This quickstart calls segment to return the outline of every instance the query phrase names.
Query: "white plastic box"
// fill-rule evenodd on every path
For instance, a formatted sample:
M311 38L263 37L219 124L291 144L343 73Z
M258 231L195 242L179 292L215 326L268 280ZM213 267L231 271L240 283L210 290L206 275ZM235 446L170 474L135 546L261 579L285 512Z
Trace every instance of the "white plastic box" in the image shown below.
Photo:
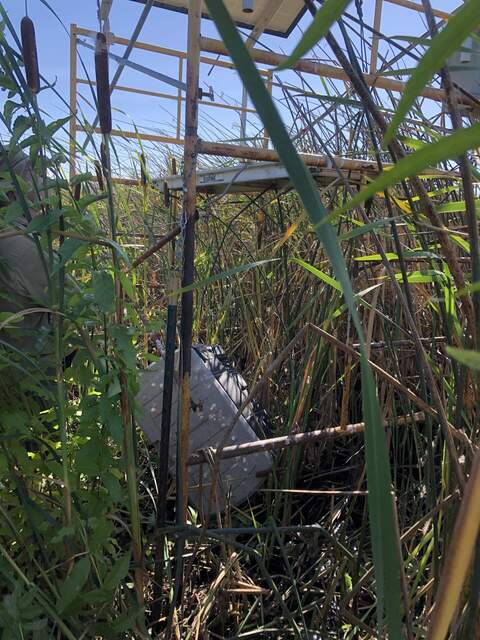
M227 363L223 350L219 346L212 347L197 345L192 350L191 396L189 454L204 449L256 441L264 437L262 417L255 410L250 403L231 429L231 424L240 406L249 393L244 378ZM224 509L227 502L232 505L241 505L259 488L272 465L271 455L267 451L251 455L221 460L213 500L211 499L212 469L208 463L189 466L189 501L206 515ZM163 392L164 362L163 357L160 362L153 364L141 374L140 389L136 399L140 409L136 419L152 443L160 441ZM175 475L177 438L178 398L178 378L176 373L173 393L169 455L169 468L171 475ZM178 364L178 351L175 358Z

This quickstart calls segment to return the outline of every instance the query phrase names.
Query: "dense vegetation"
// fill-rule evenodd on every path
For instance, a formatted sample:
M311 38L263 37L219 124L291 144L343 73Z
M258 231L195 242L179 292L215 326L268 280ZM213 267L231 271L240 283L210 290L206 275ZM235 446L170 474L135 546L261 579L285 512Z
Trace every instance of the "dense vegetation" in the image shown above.
M470 0L440 34L415 46L425 55L413 71L394 118L377 91L366 90L345 25L340 24L342 49L328 28L348 2L324 2L287 67L324 37L349 76L357 96L324 95L326 114L320 121L303 109L299 92L285 92L289 108L300 115L306 132L298 142L300 149L332 156L357 157L378 161L379 178L352 181L342 170L318 192L295 151L294 146L219 0L206 2L254 103L296 188L243 195L198 196L194 339L205 344L220 343L251 384L269 415L274 436L340 426L341 430L311 446L276 451L274 470L253 501L204 523L192 507L186 528L175 526L173 478L168 491L167 527L157 530L159 453L134 426L138 371L159 358L155 339L164 339L172 256L167 246L145 261L140 256L175 225L182 204L174 193L169 202L149 184L128 187L112 182L109 157L116 148L107 134L103 150L96 146L95 170L66 179L66 119L52 121L38 108L38 88L25 73L21 42L1 3L0 83L5 95L0 118L10 137L0 151L9 158L23 148L35 169L34 191L8 168L1 175L0 241L27 234L42 254L49 282L45 335L30 335L24 319L38 307L34 303L21 314L0 313L0 626L3 640L157 637L194 638L446 638L478 638L480 547L473 553L479 526L479 397L480 283L475 149L480 145L480 130L472 111L461 112L443 62L480 24L475 0ZM422 113L418 94L437 72L447 93L445 118L434 123ZM152 617L153 576L161 563L161 620ZM184 555L182 593L178 594L178 551ZM37 347L43 338L50 355L48 368ZM345 125L337 136L326 136L341 118ZM384 162L396 164L382 173ZM139 166L141 148L133 160Z

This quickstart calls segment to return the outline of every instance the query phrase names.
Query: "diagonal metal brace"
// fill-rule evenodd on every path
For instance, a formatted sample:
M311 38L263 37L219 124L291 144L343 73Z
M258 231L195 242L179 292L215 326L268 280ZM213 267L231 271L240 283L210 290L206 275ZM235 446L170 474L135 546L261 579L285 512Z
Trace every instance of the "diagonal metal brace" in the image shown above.
M186 84L183 82L139 64L126 59L109 51L108 54L109 58L110 58L118 63L120 67L127 67L133 69L153 78L183 91L186 91ZM78 43L85 47L94 51L95 47L91 44L79 38Z

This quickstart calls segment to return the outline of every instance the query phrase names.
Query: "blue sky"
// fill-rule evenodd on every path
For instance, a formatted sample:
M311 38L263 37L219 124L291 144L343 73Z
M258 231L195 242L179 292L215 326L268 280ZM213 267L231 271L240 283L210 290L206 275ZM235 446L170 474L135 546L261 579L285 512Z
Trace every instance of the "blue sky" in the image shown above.
M46 5L47 0L28 0L28 11L36 26L39 61L42 74L52 81L56 79L56 87L68 100L69 84L69 41L68 34ZM155 98L116 92L112 102L116 110L114 118L122 128L132 130L134 123L145 130L171 135L174 129L175 103ZM185 15L153 8L140 36L140 40L179 50L185 49L187 20ZM48 0L50 5L56 12L68 30L70 23L94 30L98 27L97 19L96 0ZM382 30L389 35L407 34L416 36L424 31L424 25L420 16L402 8L385 4ZM238 136L238 118L234 113L212 108L203 108L200 117L205 136L222 139ZM209 67L203 66L201 76L202 86L213 84L218 101L239 102L241 97L241 85L234 73L216 69L208 76ZM130 0L114 0L111 15L111 30L118 36L129 37L142 11L142 5ZM122 76L121 84L163 92L171 92L170 87L127 69ZM310 16L306 16L288 39L266 36L261 40L271 48L288 53L301 36L302 31L310 21ZM130 58L139 63L173 75L174 69L168 59L153 54L136 51ZM60 117L66 114L65 106L50 92L42 92L40 105L53 117ZM14 25L18 28L25 9L24 0L2 0ZM375 0L363 0L365 20L371 24ZM459 0L437 0L434 6L448 11L458 6ZM89 73L93 72L93 55L81 47L81 53ZM202 31L204 35L216 36L215 28L209 20L203 20ZM121 56L124 48L117 46L112 51ZM89 100L88 88L82 87L82 93ZM89 113L86 101L82 99L81 106ZM313 83L320 91L321 86L314 78ZM286 71L285 82L293 78ZM355 12L353 2L349 11ZM114 63L110 73L114 74Z

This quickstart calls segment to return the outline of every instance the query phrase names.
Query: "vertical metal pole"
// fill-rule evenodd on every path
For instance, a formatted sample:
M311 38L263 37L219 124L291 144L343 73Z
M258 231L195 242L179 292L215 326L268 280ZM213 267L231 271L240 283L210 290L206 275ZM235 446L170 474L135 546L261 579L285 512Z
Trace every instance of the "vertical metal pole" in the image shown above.
M270 70L267 75L267 84L266 82L267 89L270 95L272 95L273 87L273 80L272 73ZM266 128L264 128L264 130L263 147L267 149L269 145L269 136L268 132Z
M189 0L188 19L187 67L186 72L187 87L186 94L183 184L183 206L181 222L182 234L180 242L182 246L182 287L192 284L194 275L194 246L196 199L196 174L198 131L198 102L201 12L202 0ZM191 356L193 323L193 291L186 291L181 297L180 350L180 377L178 427L177 431L176 516L177 525L184 525L186 521L188 490L188 455L189 433ZM186 539L180 534L177 539L175 558L175 585L173 599L168 616L165 640L170 640L175 611L182 599L183 585L183 555Z
M181 129L182 95L182 91L179 87L177 97L177 124L176 133L177 141L181 140ZM178 79L181 83L183 79L183 58L179 57L178 64Z
M193 283L194 275L194 249L196 198L196 179L198 124L198 100L200 41L201 0L190 0L188 13L187 82L185 120L184 169L183 204L182 220L183 244L182 287L187 287ZM191 356L193 321L193 291L182 293L181 302L180 352L180 372L181 388L177 464L177 524L186 523L186 511L188 491L188 470L187 466L189 431Z
M70 141L69 145L70 153L70 179L72 179L76 172L76 157L77 105L77 24L71 24L70 31L70 111L71 115L70 124Z
M246 133L247 117L247 113L246 109L248 108L248 94L246 89L243 85L242 96L242 105L240 125L240 136L242 144L246 144Z
M175 255L173 243L169 243L169 254L170 270L168 290L172 292L168 300L165 346L165 357L164 380L161 422L161 435L159 449L157 519L157 527L160 531L165 526L168 484L168 471L170 440L171 414L174 384L175 354L177 311L177 291L179 287L179 281L175 265ZM156 534L154 589L154 599L152 605L152 616L155 623L159 622L162 612L162 596L164 572L164 558L165 534ZM170 209L170 227L177 223L177 199L173 199ZM172 158L172 174L177 174L176 161Z
M379 39L378 34L374 33L372 41L371 53L370 68L370 73L374 75L377 71L378 50L379 46ZM374 21L373 27L376 32L380 32L383 3L383 0L376 0L375 8Z

